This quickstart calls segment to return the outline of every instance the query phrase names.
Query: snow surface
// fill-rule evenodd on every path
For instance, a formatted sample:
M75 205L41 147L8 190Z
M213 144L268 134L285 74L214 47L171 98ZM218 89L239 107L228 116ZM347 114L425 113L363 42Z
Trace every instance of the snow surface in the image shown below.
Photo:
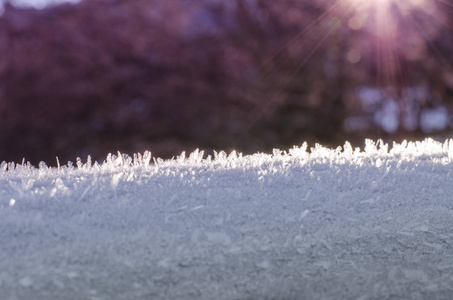
M453 299L453 139L442 143L426 140L422 142L389 145L367 141L365 150L353 149L347 142L343 148L329 149L318 146L308 151L306 144L286 151L274 150L274 155L258 154L243 156L238 153L217 152L214 158L203 159L203 152L194 152L187 158L183 155L173 160L154 159L149 152L131 157L121 154L109 156L103 164L80 161L57 168L48 168L43 162L38 169L26 164L2 163L0 170L0 299L336 299Z

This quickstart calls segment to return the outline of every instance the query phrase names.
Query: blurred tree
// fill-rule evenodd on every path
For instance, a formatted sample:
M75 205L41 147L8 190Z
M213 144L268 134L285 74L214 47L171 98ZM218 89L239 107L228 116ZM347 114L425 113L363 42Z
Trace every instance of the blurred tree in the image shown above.
M149 149L157 156L168 157L196 147L222 149L235 148L244 152L267 151L274 147L286 148L305 140L333 145L341 144L346 140L388 136L409 130L422 135L421 117L426 118L425 108L451 107L453 87L451 21L452 5L446 1L432 3L424 0L370 2L354 0L341 1L249 0L222 1L218 0L140 0L130 1L108 0L84 0L77 4L65 4L40 10L16 8L8 4L0 20L0 123L3 133L0 137L0 159L20 161L24 155L35 164L40 160L52 161L57 154L62 162L90 154L96 159L103 159L107 153L116 151L139 152Z

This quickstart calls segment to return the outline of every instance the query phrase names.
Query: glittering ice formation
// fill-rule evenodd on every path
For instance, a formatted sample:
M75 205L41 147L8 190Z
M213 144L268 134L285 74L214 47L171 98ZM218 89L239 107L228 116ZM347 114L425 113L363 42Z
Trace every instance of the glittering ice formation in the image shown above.
M50 169L42 162L37 169L27 164L2 163L0 170L0 299L286 299L449 299L453 293L453 140L440 143L429 139L422 142L395 144L390 148L381 142L367 141L364 150L353 149L349 143L334 150L317 146L308 150L306 144L284 151L276 150L271 154L215 153L214 157L207 157L200 151L168 160L153 158L149 152L131 157L123 154L109 155L103 164L81 161Z

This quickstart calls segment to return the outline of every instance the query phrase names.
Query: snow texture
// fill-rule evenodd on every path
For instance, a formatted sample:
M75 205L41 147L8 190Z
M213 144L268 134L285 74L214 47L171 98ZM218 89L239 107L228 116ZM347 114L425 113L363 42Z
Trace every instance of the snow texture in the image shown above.
M318 146L309 150L306 144L286 151L274 150L273 154L244 155L221 152L207 158L199 151L170 160L153 159L149 152L131 157L123 154L111 155L101 164L81 161L51 169L42 162L38 169L27 164L2 163L0 170L0 299L20 299L296 299L451 299L453 292L453 140L440 143L431 140L390 145L367 140L365 150L353 149L348 142L343 148L329 149Z

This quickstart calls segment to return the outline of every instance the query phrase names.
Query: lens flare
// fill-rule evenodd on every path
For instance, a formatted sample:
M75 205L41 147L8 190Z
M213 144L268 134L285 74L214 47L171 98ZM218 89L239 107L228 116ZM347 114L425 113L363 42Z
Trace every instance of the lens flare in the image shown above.
M350 30L364 32L364 37L372 46L363 52L373 53L373 59L376 65L376 77L378 85L397 87L403 87L405 78L403 70L402 61L415 61L424 59L432 37L436 35L436 31L442 24L442 15L436 10L435 1L421 0L376 0L372 1L356 0L343 0L342 2L345 8L350 9L351 13L347 23Z
M298 84L297 76L306 80L309 73L309 80L315 87L306 98L309 107L323 106L324 99L333 99L339 94L341 99L353 99L350 95L357 86L376 86L395 101L401 100L398 105L405 106L403 96L405 88L413 86L430 86L437 88L435 84L447 78L445 74L453 74L451 60L442 48L440 37L445 36L445 30L452 30L452 15L453 5L446 0L333 0L304 0L294 1L288 0L281 3L292 3L293 7L282 9L283 13L288 8L288 19L299 21L300 30L287 40L283 39L278 50L267 58L264 63L268 75L264 77L264 82L272 82L277 88L264 104L260 104L252 113L254 122L272 114L275 108L289 99L282 91L291 89ZM316 64L312 62L319 59L322 63ZM280 70L282 75L274 76ZM322 88L330 85L332 89ZM338 89L334 94L328 92Z

